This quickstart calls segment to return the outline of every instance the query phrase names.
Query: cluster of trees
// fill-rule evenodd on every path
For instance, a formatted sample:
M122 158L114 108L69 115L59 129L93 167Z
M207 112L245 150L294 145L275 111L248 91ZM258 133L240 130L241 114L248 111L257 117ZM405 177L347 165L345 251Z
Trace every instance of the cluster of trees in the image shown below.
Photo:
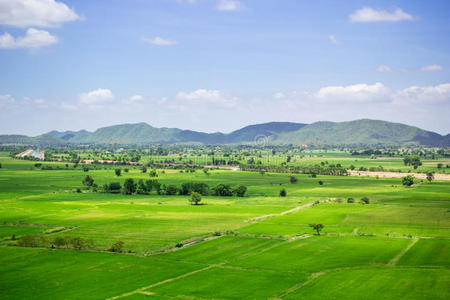
M67 249L84 250L96 248L93 240L81 238L82 237L65 236L49 237L41 235L25 235L20 237L17 241L17 246L28 247L55 248L59 249L63 248Z
M255 171L259 172L264 171L264 172L287 173L327 175L344 176L348 175L346 168L342 167L340 164L336 165L323 165L318 164L314 165L302 166L282 165L278 166L272 165L255 165L241 164L240 169L244 171Z
M142 180L136 181L133 179L129 178L124 181L123 187L118 181L103 185L103 191L107 193L121 193L126 195L139 194L150 194L154 189L158 195L191 195L194 193L204 196L208 195L219 196L233 196L244 197L247 191L247 187L240 185L234 188L227 184L220 184L214 187L210 190L209 186L205 183L199 182L191 182L183 183L180 188L172 184L167 185L163 184L162 185L156 180ZM86 180L89 184L94 181L88 174L83 181L83 184Z
M419 156L417 155L408 155L403 158L404 165L407 166L413 166L415 170L416 169L420 166L422 165L422 163Z

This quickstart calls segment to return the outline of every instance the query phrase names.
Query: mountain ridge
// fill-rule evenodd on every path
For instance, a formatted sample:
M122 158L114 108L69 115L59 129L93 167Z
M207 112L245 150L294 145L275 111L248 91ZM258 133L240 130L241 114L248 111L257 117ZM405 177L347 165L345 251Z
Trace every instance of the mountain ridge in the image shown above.
M72 131L53 131L34 137L30 137L23 135L0 135L0 144L60 145L73 144L163 144L191 143L212 144L238 144L261 143L275 145L373 145L400 145L413 144L429 146L437 146L450 147L450 134L443 136L437 133L421 129L413 126L380 120L361 119L351 121L339 122L321 121L310 124L287 122L272 122L250 125L226 134L221 132L209 133L165 127L160 128L154 127L144 122L122 124L98 128L92 132L86 130Z

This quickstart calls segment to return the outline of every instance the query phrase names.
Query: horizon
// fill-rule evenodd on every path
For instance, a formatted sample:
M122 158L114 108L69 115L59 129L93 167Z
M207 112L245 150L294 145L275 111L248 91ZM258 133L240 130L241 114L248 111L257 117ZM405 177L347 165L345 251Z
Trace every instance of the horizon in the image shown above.
M450 41L449 2L441 0L430 3L405 1L347 1L338 5L330 0L307 3L295 1L218 0L91 1L83 2L68 0L5 0L0 3L0 102L0 134L19 134L34 136L54 130L65 131L93 130L118 124L144 122L158 128L164 127L213 133L220 132L228 133L246 126L270 122L312 123L322 121L341 122L362 119L373 119L404 124L445 135L450 132Z

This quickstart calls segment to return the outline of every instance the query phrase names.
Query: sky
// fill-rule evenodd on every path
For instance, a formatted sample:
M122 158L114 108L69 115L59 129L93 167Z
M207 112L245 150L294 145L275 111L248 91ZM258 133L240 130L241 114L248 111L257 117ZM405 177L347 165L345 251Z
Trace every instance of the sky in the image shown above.
M365 1L236 0L60 0L0 0L0 134L16 134L37 135L53 130L91 130L115 124L145 122L156 127L173 127L209 132L229 132L247 125L275 121L310 123L324 120L337 122L366 118L399 122L444 134L450 133L450 0Z

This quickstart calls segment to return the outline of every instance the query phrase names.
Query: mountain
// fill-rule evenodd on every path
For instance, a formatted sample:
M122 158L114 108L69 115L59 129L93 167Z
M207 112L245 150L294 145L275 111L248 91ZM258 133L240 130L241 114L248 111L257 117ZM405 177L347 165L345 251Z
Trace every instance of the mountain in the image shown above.
M139 144L143 145L152 144L194 143L211 144L246 144L256 142L277 145L289 144L298 145L384 145L404 145L409 144L450 147L450 135L444 136L415 127L403 124L377 120L362 119L348 122L333 122L323 121L310 124L283 122L273 122L248 126L227 134L218 132L214 133L207 133L175 128L157 128L144 123L116 125L100 128L93 132L84 130L78 131L68 131L62 132L54 131L35 137L29 137L21 135L0 135L0 144L58 145L73 144Z
M276 144L314 144L319 145L323 144L332 145L355 145L359 144L372 145L378 144L393 145L401 145L411 143L425 145L435 145L440 143L445 138L437 133L427 131L411 126L403 124L377 120L363 119L347 122L317 122L304 127L294 132L283 133L275 137L272 142Z

